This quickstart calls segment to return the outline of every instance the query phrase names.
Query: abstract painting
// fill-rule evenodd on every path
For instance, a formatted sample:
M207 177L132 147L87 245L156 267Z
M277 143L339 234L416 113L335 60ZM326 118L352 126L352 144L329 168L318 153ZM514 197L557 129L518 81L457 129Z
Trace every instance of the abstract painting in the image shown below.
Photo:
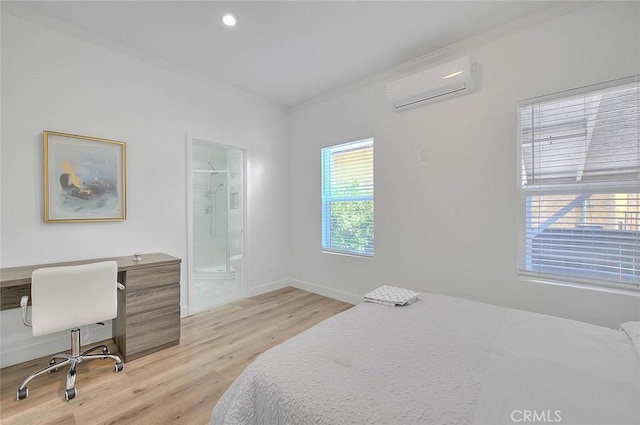
M126 219L126 142L50 131L43 131L44 165L44 221L48 223L53 222L73 222L122 221Z

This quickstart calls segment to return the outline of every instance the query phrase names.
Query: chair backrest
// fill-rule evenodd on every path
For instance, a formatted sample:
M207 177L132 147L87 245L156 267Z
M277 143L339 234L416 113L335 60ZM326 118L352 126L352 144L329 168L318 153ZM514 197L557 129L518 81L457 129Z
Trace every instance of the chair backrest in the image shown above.
M76 266L66 266L42 268L35 270L32 274L31 290L32 312L32 330L34 336L48 334L115 318L117 314L117 263L113 260Z

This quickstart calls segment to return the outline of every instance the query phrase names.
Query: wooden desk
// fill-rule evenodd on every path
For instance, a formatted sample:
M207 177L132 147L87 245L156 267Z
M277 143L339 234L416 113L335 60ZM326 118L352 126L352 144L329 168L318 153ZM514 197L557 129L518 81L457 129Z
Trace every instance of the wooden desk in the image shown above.
M125 291L118 291L118 316L113 321L113 337L124 360L128 361L173 345L179 344L180 338L180 267L181 259L160 253L142 254L141 261L134 261L133 256L105 258L59 263L24 266L0 269L0 310L19 308L20 298L24 295L30 295L31 274L36 268L57 266L76 265L111 260L116 261L118 265L118 280L125 285Z

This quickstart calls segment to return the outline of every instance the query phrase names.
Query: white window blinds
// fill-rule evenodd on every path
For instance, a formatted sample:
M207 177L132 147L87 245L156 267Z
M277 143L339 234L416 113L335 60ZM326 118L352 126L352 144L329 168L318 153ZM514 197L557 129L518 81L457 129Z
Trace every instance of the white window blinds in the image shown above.
M524 214L519 256L519 269L521 273L554 280L622 286L629 288L640 286L640 89L636 77L520 103L518 108L521 173L521 191Z
M373 163L373 138L342 144L322 149L322 247L324 251L343 253L364 256L373 256L374 250L374 186Z

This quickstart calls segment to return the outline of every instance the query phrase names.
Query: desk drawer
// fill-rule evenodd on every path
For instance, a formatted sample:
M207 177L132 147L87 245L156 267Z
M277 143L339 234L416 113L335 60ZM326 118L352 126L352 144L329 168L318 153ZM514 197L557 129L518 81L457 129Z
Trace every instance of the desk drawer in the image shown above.
M130 270L126 272L126 284L128 292L141 290L180 282L180 265L178 264L153 267L142 269Z
M143 291L133 291L128 287L126 291L126 310L128 316L155 310L159 308L174 306L180 304L180 286L177 282L166 286L148 289Z
M177 305L160 309L131 316L127 318L127 332L126 341L127 353L126 357L128 361L167 346L178 344L180 337L180 306Z

